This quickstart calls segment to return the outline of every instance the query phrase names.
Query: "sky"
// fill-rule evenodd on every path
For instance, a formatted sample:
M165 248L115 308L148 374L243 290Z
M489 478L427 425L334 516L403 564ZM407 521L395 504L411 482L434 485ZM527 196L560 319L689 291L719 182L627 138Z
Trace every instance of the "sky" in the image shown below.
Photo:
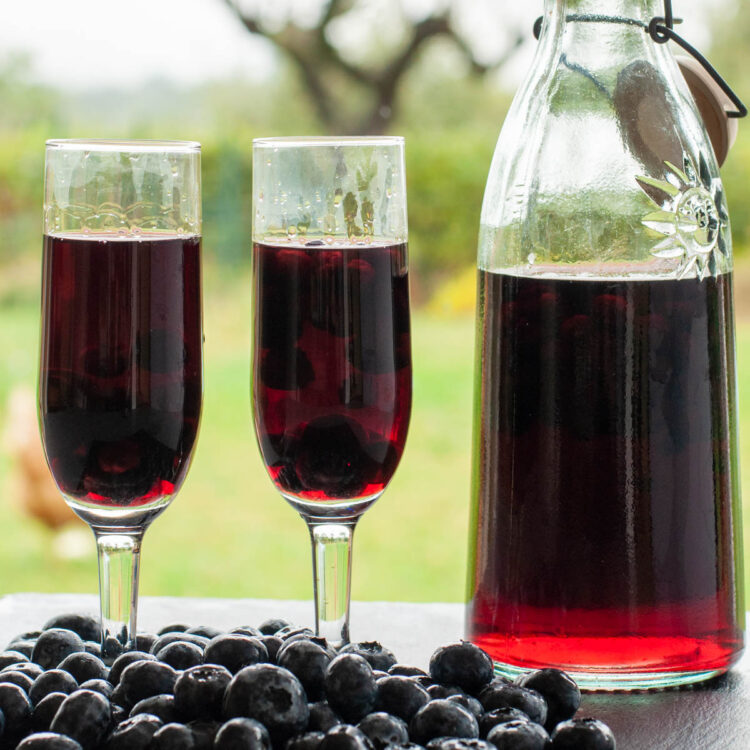
M223 0L0 0L0 66L4 57L17 52L29 54L33 78L63 88L136 87L157 76L181 85L239 75L248 78L268 78L276 68L277 57L270 43L247 33ZM529 38L534 19L542 12L544 0L458 0L462 28L482 55L489 59L504 46L508 29L529 28ZM679 31L700 48L708 43L706 20L725 0L674 0L675 14L687 18ZM518 81L530 60L534 43L530 40L507 68L511 84ZM309 0L244 0L246 4L278 9L290 5L303 15L314 5ZM369 23L377 23L378 0L364 0L365 9L358 21L359 34L365 33ZM442 0L402 0L413 15L423 14Z

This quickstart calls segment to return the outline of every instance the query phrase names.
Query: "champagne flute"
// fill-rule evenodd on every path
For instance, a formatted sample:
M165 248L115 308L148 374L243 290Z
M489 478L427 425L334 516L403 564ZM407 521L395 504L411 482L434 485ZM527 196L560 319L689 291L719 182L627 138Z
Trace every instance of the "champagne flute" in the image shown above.
M392 137L356 138L265 138L254 141L253 178L253 247L254 331L252 395L256 433L265 465L276 488L307 523L312 541L316 632L336 645L348 642L352 535L359 517L381 495L399 463L406 439L411 403L410 323L407 266L407 232L403 138Z
M202 399L202 367L200 145L192 142L75 140L51 140L46 147L42 321L39 387L39 409L42 438L49 468L66 502L94 531L98 552L103 657L109 660L133 646L136 630L139 559L144 531L175 497L185 479L198 431Z

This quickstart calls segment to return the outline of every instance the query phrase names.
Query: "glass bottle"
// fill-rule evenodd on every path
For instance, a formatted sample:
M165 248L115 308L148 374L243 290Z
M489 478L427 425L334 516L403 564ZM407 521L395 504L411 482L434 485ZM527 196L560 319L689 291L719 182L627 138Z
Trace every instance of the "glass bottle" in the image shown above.
M498 141L485 192L480 229L475 427L467 621L468 636L491 654L500 672L510 674L550 665L571 672L584 688L605 689L661 687L699 681L724 671L742 654L744 621L736 402L731 243L726 205L714 152L668 45L655 43L646 31L650 20L665 12L656 0L547 0L535 60L510 109Z

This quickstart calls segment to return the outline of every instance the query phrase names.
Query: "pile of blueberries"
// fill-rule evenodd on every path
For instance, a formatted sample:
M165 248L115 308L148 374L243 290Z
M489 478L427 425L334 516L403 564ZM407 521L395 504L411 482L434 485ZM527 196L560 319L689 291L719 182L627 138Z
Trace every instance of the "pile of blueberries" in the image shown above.
M18 635L0 655L0 749L45 750L423 750L615 750L615 740L607 725L594 719L572 719L580 704L580 691L572 679L559 670L545 669L523 675L515 683L494 674L491 657L466 641L442 646L431 657L428 672L398 663L391 651L375 642L350 644L336 651L309 630L276 619L226 632L205 626L172 625L155 634L138 634L134 651L123 652L108 666L101 658L98 621L82 614L66 614L53 618L39 631Z

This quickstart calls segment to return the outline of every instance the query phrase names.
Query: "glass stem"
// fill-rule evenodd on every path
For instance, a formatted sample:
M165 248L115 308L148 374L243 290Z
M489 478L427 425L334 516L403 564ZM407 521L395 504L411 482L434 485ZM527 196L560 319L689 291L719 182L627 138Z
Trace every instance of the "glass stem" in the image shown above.
M119 530L115 531L93 528L97 546L99 574L102 638L102 658L109 662L125 650L133 650L136 631L137 603L140 555L143 530Z
M313 572L315 612L315 631L317 635L325 637L332 646L337 647L349 643L349 622L351 571L351 555L353 534L357 519L348 519L334 523L324 523L305 518L309 528L312 544Z

